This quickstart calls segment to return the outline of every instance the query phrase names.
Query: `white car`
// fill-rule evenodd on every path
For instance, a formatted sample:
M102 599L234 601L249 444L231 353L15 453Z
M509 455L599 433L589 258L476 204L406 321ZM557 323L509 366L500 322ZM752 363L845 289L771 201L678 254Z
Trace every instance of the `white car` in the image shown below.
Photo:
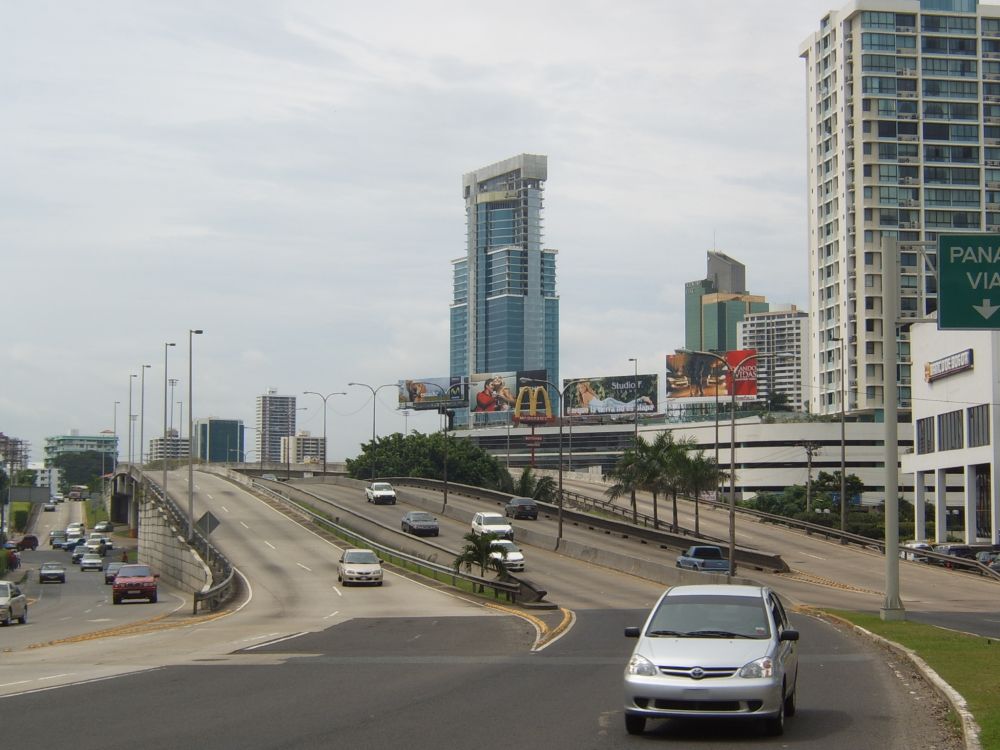
M477 512L473 517L471 524L471 532L476 535L480 535L490 533L501 539L507 539L512 541L514 537L514 532L513 528L508 521L505 515L497 512Z
M85 524L81 522L70 522L65 529L67 536L81 536L86 533Z
M494 551L490 553L490 558L501 560L508 571L517 572L525 570L525 560L523 552L511 541L504 539L496 539L491 542L491 547Z
M345 585L352 583L373 583L379 586L383 585L383 577L382 562L373 551L366 549L355 549L351 548L344 551L338 564L338 580Z
M18 586L12 582L0 580L0 622L4 625L10 625L15 618L22 624L27 624L28 603L27 599Z
M82 556L79 563L81 571L92 570L103 571L104 564L101 554L90 552L85 552Z
M396 504L396 494L394 489L390 483L386 482L374 482L366 486L365 492L367 502L375 504Z

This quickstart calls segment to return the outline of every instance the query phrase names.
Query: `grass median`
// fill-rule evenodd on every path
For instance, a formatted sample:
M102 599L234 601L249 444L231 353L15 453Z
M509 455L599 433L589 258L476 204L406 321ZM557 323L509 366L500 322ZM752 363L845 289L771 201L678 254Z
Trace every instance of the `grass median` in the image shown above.
M1000 672L1000 641L909 621L893 622L881 620L879 616L838 610L829 610L831 614L838 616L873 633L910 649L923 659L938 675L962 695L981 730L980 740L983 748L1000 748L1000 684L997 677Z

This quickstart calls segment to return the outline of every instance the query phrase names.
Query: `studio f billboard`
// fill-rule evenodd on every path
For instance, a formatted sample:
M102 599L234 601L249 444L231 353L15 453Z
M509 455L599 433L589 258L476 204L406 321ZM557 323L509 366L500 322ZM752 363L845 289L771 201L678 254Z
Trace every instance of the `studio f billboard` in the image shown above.
M734 384L731 370L736 368L735 395L739 397L757 397L757 365L756 350L734 350L725 352L718 357L708 354L688 352L677 352L666 357L667 399L696 399L703 400L733 396Z
M465 407L468 402L467 390L460 376L450 377L426 378L398 381L398 409L408 408L416 410L434 410L443 405L451 407Z
M641 374L637 375L627 375L563 380L564 396L564 415L641 413L656 413L658 406L658 376L654 374Z

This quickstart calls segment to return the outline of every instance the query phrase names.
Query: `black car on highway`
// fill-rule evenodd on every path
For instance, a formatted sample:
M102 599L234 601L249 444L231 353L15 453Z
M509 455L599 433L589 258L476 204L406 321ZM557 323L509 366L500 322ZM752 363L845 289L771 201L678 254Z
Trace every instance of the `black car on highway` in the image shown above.
M401 527L404 532L416 535L439 536L439 525L438 521L432 514L422 511L409 511L403 517L401 523Z
M525 519L536 520L538 516L538 507L536 503L532 498L522 497L512 497L505 506L505 516L517 519Z

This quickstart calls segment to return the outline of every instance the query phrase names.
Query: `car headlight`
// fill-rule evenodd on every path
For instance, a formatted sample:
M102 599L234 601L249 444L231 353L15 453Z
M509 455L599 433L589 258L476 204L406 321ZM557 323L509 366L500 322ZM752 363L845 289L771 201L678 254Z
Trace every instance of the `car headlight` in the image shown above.
M745 678L769 678L774 676L774 661L769 657L763 657L747 664L740 669L739 676Z
M645 676L656 676L658 673L656 666L650 661L641 655L633 654L628 663L626 669L626 674Z

